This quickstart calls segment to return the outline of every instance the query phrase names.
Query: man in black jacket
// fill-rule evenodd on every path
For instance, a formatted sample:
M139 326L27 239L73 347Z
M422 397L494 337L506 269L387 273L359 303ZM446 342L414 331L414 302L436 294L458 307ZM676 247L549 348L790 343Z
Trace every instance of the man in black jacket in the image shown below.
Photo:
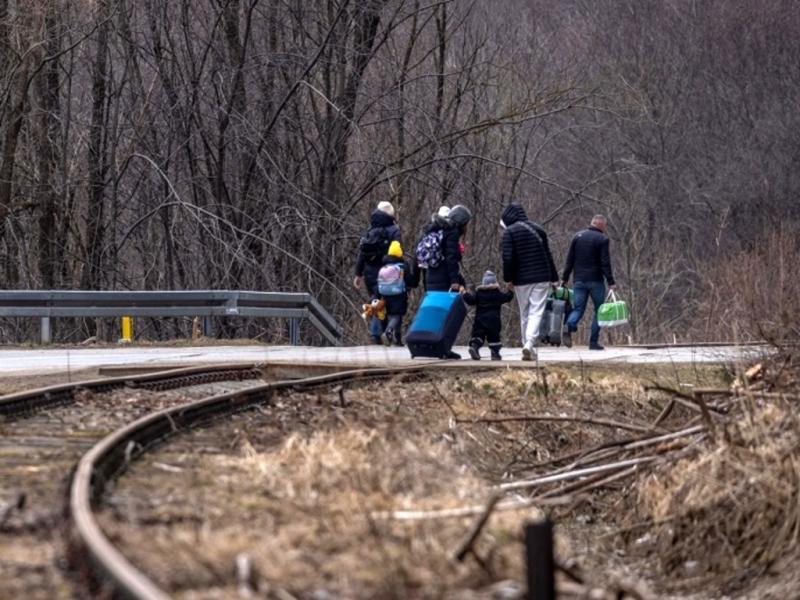
M605 348L599 344L599 335L600 329L597 319L597 309L604 301L605 293L604 277L610 289L614 289L615 285L611 264L609 248L609 239L606 234L607 220L604 215L595 215L589 228L579 231L573 238L568 253L562 277L562 285L565 286L574 270L574 307L567 319L567 331L563 334L562 340L567 347L572 347L571 333L577 330L578 323L582 318L588 303L588 297L592 298L594 310L589 343L590 350L601 350Z
M523 360L531 360L536 356L534 348L538 342L538 333L542 316L545 309L549 288L557 283L558 276L548 243L546 232L536 224L529 221L523 208L518 203L511 203L503 210L501 224L505 229L502 238L501 249L503 265L503 277L515 294L519 305L523 348L522 353Z
M379 271L383 265L383 258L387 254L391 241L401 242L401 235L400 230L395 221L395 213L393 205L386 201L381 201L370 217L370 227L360 241L353 284L356 289L360 289L363 283L371 298L376 298L378 294L377 284ZM385 327L385 323L373 317L370 322L370 332L373 343L382 344L381 336Z

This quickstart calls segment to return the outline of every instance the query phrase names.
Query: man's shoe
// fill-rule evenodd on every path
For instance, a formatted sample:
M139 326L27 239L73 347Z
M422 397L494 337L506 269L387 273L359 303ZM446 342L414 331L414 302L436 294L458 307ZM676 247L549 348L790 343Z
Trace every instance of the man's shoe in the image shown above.
M562 342L566 348L571 348L573 344L572 342L571 333L572 332L566 331L565 330L562 334Z
M383 341L384 341L385 346L390 347L392 344L394 333L392 330L386 330L383 335L384 337Z
M376 335L372 335L371 338L372 343L376 345L383 345L384 341L382 340L381 336Z
M536 353L531 344L529 343L524 346L522 350L522 361L533 361L536 357Z
M499 352L500 351L495 352L493 351L491 355L491 360L494 361L498 361L502 360L502 358Z
M598 344L590 344L589 346L589 350L596 350L601 351L606 349L602 346Z
M405 343L401 340L403 339L395 339L394 344L394 346L401 347L405 347Z
M469 350L470 357L474 360L479 360L481 359L478 348L473 346L469 346Z
M461 359L461 355L451 350L442 357L445 359L457 360Z

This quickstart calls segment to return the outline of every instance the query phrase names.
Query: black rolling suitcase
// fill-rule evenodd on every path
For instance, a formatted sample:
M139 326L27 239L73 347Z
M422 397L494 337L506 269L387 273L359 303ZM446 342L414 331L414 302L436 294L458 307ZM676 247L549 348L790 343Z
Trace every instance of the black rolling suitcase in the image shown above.
M450 352L461 327L466 316L466 307L459 293L430 291L425 294L406 337L406 343L412 357L421 357L444 358Z
M556 346L560 346L562 342L562 335L568 313L570 309L569 297L566 293L557 295L562 297L560 298L551 293L546 305L539 328L539 339L541 342Z

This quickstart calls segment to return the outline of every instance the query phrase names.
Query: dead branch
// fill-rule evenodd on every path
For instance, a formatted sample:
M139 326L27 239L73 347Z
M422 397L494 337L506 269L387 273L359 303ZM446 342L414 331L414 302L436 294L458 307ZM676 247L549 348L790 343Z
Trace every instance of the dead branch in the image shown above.
M500 495L494 493L490 498L484 510L479 517L474 523L464 541L459 546L454 555L457 561L462 562L469 552L473 552L473 547L484 527L488 521L495 507L500 500Z
M652 428L655 429L670 415L674 408L675 404L675 399L671 398L668 403L661 412L653 423Z
M529 480L510 482L495 486L496 489L505 490L510 490L532 488L540 485L573 479L602 472L617 470L626 467L652 462L656 460L659 456L646 456L582 469L578 469L567 472L554 475L549 475Z
M8 503L0 509L0 527L2 527L13 512L21 510L24 508L26 501L26 493L18 493L16 497L13 501Z
M481 515L486 509L486 505L474 505L447 509L429 510L406 510L374 512L370 514L371 518L378 520L419 521L446 518L460 518ZM537 509L538 517L543 517L543 513L537 507L542 506L562 506L572 502L572 498L560 496L541 500L527 499L522 500L514 499L499 502L493 507L493 512L500 512L533 508Z
M519 415L519 416L473 419L457 419L456 423L479 424L488 424L512 422L575 422L622 429L631 431L642 432L651 432L652 428L642 425L638 425L626 423L605 419L597 419L588 417L572 416L528 415Z

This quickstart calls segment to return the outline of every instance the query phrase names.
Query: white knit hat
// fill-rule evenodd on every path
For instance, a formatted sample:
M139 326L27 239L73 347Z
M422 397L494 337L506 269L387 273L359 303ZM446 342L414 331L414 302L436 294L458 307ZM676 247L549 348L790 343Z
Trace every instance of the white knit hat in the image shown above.
M437 213L438 216L442 218L447 218L449 215L450 211L450 207L444 205L439 208L439 209Z
M388 214L393 217L395 216L395 210L393 206L390 202L386 201L380 201L377 206L377 210L381 211Z

